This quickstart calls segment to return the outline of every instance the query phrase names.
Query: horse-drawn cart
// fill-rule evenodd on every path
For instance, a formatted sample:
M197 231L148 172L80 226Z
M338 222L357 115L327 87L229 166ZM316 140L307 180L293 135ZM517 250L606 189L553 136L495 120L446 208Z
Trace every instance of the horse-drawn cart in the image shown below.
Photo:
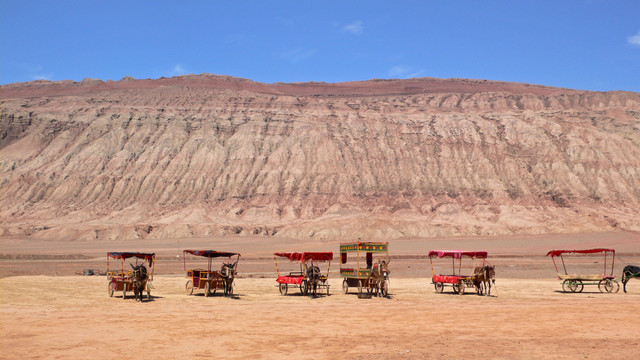
M432 282L437 293L442 293L445 286L451 286L454 293L464 294L466 288L475 288L478 294L481 294L479 276L475 273L475 269L483 269L486 265L487 252L483 251L440 250L428 252L432 273ZM439 259L446 258L451 258L452 272L446 275L435 273L433 259L435 258ZM468 275L462 275L462 258L473 259L475 265L472 272ZM482 260L481 264L477 264L478 260Z
M107 252L107 268L108 290L108 294L111 298L116 291L122 291L124 300L126 297L126 293L133 290L135 297L142 299L142 293L146 288L147 299L151 299L151 283L153 280L155 261L155 253L126 252ZM120 269L110 270L110 259L120 260ZM129 263L133 270L125 270L125 259L135 259L135 264ZM150 273L145 264L151 269Z
M373 294L387 296L389 289L389 272L388 265L390 261L388 253L388 242L353 242L353 243L340 243L341 261L340 275L344 278L342 286L344 294L348 293L349 287L354 287L358 289L358 294L362 295L364 290L369 294ZM355 254L355 267L353 267L353 259L350 263L349 259ZM374 264L373 254L380 254L381 256L377 258Z
M333 258L333 252L293 252L291 253L274 253L274 259L278 276L276 280L281 295L287 295L289 286L299 287L300 292L304 295L308 295L317 296L320 289L325 289L328 296L330 291L330 286L328 282L328 277L331 261ZM281 275L278 266L277 257L283 257L299 263L300 271L292 271L285 275ZM319 262L328 262L327 270L326 274L322 274L318 265Z
M613 277L615 250L613 249L595 248L597 249L573 250L552 250L547 253L547 256L551 256L559 280L562 280L562 288L564 292L570 292L579 293L583 291L585 285L597 285L600 292L610 293L619 291L619 287L618 280ZM565 254L603 254L603 274L568 274L567 267L565 261ZM556 261L556 257L560 257L562 265L563 272L559 271ZM588 262L593 263L590 259Z
M240 254L231 252L223 252L211 250L183 250L184 268L188 279L185 285L185 290L187 295L192 295L195 289L203 289L205 298L214 294L217 290L223 290L225 296L233 296L233 284L235 276L237 272L237 265L239 260ZM197 256L208 258L208 265L207 270L198 268L187 270L186 263L187 254ZM222 257L231 259L234 256L236 256L235 262L222 263L220 271L212 270L212 259Z

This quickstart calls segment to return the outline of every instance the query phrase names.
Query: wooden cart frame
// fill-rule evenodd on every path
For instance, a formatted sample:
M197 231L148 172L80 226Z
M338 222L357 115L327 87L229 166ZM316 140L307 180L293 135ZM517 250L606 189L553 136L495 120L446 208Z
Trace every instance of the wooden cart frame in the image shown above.
M148 276L143 285L143 289L146 289L147 299L151 299L151 284L153 280L155 261L155 253L123 252L107 252L107 267L108 293L109 297L113 296L115 292L121 291L122 293L123 299L126 299L126 293L134 290L133 280L132 276L133 272L132 270L125 270L124 264L126 259L134 258L136 267L140 263L146 263L150 269ZM110 259L120 260L120 269L111 270Z
M371 275L373 264L373 255L378 254L382 255L384 261L389 264L388 242L354 242L350 243L340 243L341 260L340 275L343 277L342 288L344 294L349 293L349 287L353 287L358 289L358 294L362 295L364 290L369 294L378 291L376 283L369 281ZM387 296L389 289L389 282L388 273L385 273L381 291L383 296ZM349 254L356 255L355 268L353 263L349 261ZM361 260L362 255L366 256L364 262Z
M482 260L482 264L475 264L481 266L485 266L488 255L486 251L472 251L450 250L435 250L428 253L432 272L432 280L436 293L443 293L445 286L451 286L454 293L464 294L466 288L474 288L477 290L476 283L477 285L476 276L472 273L469 275L462 275L462 259L465 258L471 259L475 262ZM435 274L433 259L441 259L443 258L451 258L452 271L450 275ZM474 265L471 269L473 272Z
M333 259L333 252L291 252L287 253L274 253L274 258L277 274L277 286L281 295L287 295L290 286L299 288L301 294L306 295L317 296L322 290L326 290L326 295L330 295L330 286L328 282L328 278L332 259ZM300 271L293 271L286 274L281 274L278 265L277 258L286 258L293 262L298 262L300 267ZM319 262L328 262L326 274L320 273L314 281L307 276L307 270L311 267L317 267L319 272Z
M225 283L227 280L221 272L225 265L232 266L235 275L240 256L240 253L228 252L224 252L212 250L183 250L184 269L188 279L185 285L185 291L187 295L192 295L195 290L203 290L205 298L211 296L218 290L222 290L225 296L233 296L233 284L234 278L230 278L230 284ZM197 268L188 270L186 266L186 259L188 255L198 256L207 258L207 270ZM212 270L212 259L222 257L231 259L234 255L236 258L234 263L222 264L220 271Z
M607 293L614 293L619 291L619 280L614 278L613 274L615 258L615 249L595 248L597 249L573 250L552 250L547 253L547 256L551 256L559 280L562 280L562 288L564 292L579 293L583 291L585 285L597 285L600 292ZM602 274L569 274L565 263L564 254L603 254L604 262ZM556 257L561 258L562 270L561 273L556 262Z

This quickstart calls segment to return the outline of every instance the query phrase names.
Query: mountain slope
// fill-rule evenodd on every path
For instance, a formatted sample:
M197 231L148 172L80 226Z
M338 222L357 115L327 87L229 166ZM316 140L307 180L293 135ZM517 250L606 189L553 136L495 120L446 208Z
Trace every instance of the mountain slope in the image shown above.
M2 86L0 90L2 138L0 144L1 236L86 239L122 239L240 234L351 239L355 237L384 238L449 235L602 231L620 228L640 231L640 94L624 92L599 93L521 84L452 79L377 80L336 84L265 84L224 76L202 75L153 80L34 82Z

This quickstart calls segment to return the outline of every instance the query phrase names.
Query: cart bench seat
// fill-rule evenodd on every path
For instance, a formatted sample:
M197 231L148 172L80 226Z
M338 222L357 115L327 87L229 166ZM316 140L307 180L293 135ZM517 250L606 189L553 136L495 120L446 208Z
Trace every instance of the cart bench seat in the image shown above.
M192 270L188 270L187 273L187 277L192 277L196 278L209 279L219 278L221 276L219 271L209 271L201 269L196 269Z
M287 276L280 276L275 280L279 283L284 284L301 284L305 276L301 275L289 275Z
M613 279L614 277L601 274L597 275L591 275L569 274L562 274L558 273L558 278L562 280L571 280L592 281L597 281L605 279Z
M432 282L435 283L458 284L461 280L466 280L470 278L469 276L447 275L434 275L432 278Z
M368 278L371 273L371 269L365 268L361 268L357 269L353 268L341 268L340 270L340 274L342 277L355 278Z
M123 272L119 271L109 271L107 274L107 278L110 279L116 279L120 280L129 279L132 277L133 272L131 271L127 271Z

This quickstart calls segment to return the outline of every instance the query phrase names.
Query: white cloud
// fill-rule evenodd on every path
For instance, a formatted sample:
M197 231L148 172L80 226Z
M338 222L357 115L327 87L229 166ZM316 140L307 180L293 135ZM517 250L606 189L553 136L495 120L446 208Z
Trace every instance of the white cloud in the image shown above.
M636 35L628 37L627 40L629 44L637 46L640 46L640 30Z
M355 35L359 35L363 33L364 29L362 21L358 21L360 20L354 22L343 27L343 30L347 32L351 33Z
M282 53L281 56L284 59L293 63L296 63L311 57L316 53L316 49L312 49L306 50L308 49L296 48L298 49L288 50Z
M388 75L393 78L412 78L417 77L423 74L425 70L419 69L417 70L411 67L404 65L397 65L388 70Z
M23 72L25 77L31 80L52 80L54 77L54 73L50 72L46 72L45 67L39 64L27 63L21 63L18 65Z
M170 76L174 76L183 75L187 73L187 70L180 64L176 64L170 72Z
M47 73L45 74L35 74L31 75L31 79L34 80L50 80L52 79L54 74L52 73Z

